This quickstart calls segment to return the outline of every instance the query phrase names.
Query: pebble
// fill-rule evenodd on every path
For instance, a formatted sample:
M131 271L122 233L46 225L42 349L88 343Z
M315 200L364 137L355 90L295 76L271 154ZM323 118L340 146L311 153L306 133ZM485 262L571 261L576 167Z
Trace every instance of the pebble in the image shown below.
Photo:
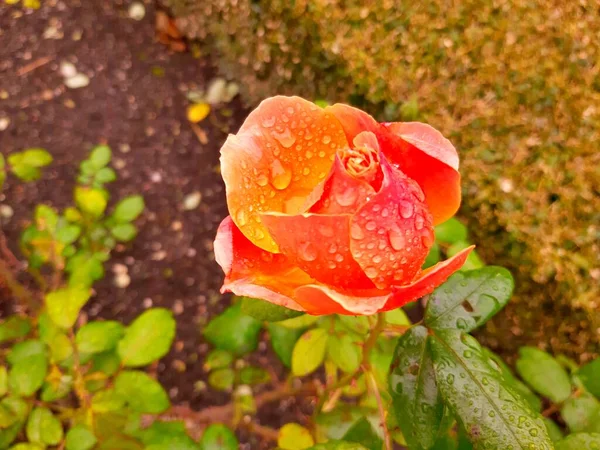
M184 198L183 203L183 209L186 210L193 210L197 208L200 204L202 199L202 196L200 192L196 191L190 194L189 194Z
M0 205L0 217L1 217L8 220L14 215L14 211L12 207L8 205Z
M131 280L130 276L126 273L118 273L114 278L114 283L116 287L121 288L125 288L130 285Z
M61 62L59 70L61 75L65 78L71 78L75 77L78 73L76 67L71 63L66 61L62 61L64 62Z
M7 129L10 124L10 119L7 117L4 117L0 118L0 131L3 131Z
M158 172L152 172L150 176L150 180L154 183L160 183L162 180L162 175Z
M82 73L77 73L76 75L65 79L64 83L68 88L72 89L76 89L84 87L89 85L90 81L89 77Z
M118 263L114 263L116 264L113 264L112 269L113 273L118 274L124 274L128 273L128 268L126 265Z
M130 5L130 6L128 10L128 14L131 19L136 20L138 21L143 19L146 13L145 8L143 4L139 2L135 2Z

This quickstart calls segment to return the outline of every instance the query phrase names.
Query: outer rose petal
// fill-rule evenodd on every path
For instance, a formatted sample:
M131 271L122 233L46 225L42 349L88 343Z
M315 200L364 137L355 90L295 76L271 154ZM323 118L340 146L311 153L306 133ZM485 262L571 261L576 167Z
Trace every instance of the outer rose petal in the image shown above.
M358 289L372 289L374 286L354 259L350 251L350 243L349 232L351 215L336 215L306 214L293 216L276 213L262 214L262 220L282 252L292 264L298 267L320 282L341 289L353 288Z
M315 189L315 192L311 196L316 195L318 199L314 205L310 208L310 212L324 214L352 214L371 197L376 193L370 184L362 180L356 178L347 173L338 155L337 154L329 176L323 184Z
M277 246L260 220L260 213L271 211L293 214L303 212L305 199L329 172L336 151L348 145L342 127L334 115L301 98L277 96L263 101L247 118L237 135L230 135L221 150L221 171L226 187L228 208L236 225L254 244L266 250L277 252Z
M447 260L438 263L422 272L419 278L412 282L411 284L395 288L389 300L380 311L387 311L396 309L412 301L422 297L430 293L437 287L446 281L448 277L461 268L474 246L472 246L463 250Z
M380 161L383 178L381 189L373 198L359 209L353 217L351 223L351 250L354 258L377 287L381 289L386 289L411 282L420 270L434 239L431 217L423 200L422 192L417 184L388 163L384 155L380 153Z
M383 152L392 164L399 167L408 177L415 180L424 192L427 204L436 224L443 222L453 216L460 205L461 196L460 189L460 175L457 171L457 161L456 151L453 146L432 128L424 124L379 124L368 114L356 108L342 104L336 104L325 109L334 114L343 126L348 142L352 142L355 136L364 131L370 131L376 134L380 145Z
M315 282L307 274L291 264L285 256L268 252L257 247L248 240L235 225L229 215L220 224L214 244L216 260L224 271L226 276L221 292L231 291L238 295L242 295L260 298L285 307L296 310L304 310L292 298L297 287Z
M381 309L392 295L388 292L376 290L366 291L350 291L346 293L339 292L325 286L317 285L307 285L298 288L295 294L295 298L298 303L313 315L335 314L356 315L370 315L375 313Z

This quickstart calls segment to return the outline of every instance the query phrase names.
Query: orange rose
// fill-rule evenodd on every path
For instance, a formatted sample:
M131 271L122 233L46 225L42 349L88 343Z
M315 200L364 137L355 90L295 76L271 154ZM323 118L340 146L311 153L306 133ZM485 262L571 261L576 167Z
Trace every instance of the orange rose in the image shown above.
M369 314L394 309L428 294L462 266L472 247L426 270L420 270L434 240L434 225L452 217L460 205L460 180L457 150L438 131L423 123L378 123L368 114L347 105L338 104L323 109L301 98L279 96L265 100L248 117L236 135L230 135L221 150L221 171L226 187L229 216L220 224L215 243L216 258L226 275L222 291L253 297L312 314Z

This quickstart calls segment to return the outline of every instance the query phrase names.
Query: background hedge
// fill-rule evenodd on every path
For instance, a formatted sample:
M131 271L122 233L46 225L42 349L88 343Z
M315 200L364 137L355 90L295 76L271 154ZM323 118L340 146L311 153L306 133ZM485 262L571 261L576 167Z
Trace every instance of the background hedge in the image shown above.
M486 330L488 344L510 351L523 343L545 342L556 352L565 352L587 359L597 347L600 323L600 109L600 8L595 0L493 0L439 1L377 0L166 0L186 36L201 40L205 53L211 53L223 74L240 82L245 99L251 104L278 92L354 103L384 120L424 120L439 129L454 142L461 155L464 196L462 212L486 261L509 267L517 277L518 297Z

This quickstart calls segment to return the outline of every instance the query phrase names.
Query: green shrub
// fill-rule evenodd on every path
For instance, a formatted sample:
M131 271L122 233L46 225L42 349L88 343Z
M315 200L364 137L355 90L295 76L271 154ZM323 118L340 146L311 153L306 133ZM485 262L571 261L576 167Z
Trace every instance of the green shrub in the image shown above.
M508 267L517 275L517 299L487 330L490 343L510 350L533 340L547 341L551 333L553 349L581 355L593 347L599 320L600 281L600 205L597 143L600 136L600 43L591 37L600 33L600 21L593 0L575 2L530 0L448 2L392 0L365 3L357 0L295 0L166 0L177 17L177 25L189 36L205 43L224 74L237 80L250 103L279 92L353 103L374 113L380 120L425 120L451 139L461 153L464 197L463 213L484 258ZM563 313L543 314L549 308Z

